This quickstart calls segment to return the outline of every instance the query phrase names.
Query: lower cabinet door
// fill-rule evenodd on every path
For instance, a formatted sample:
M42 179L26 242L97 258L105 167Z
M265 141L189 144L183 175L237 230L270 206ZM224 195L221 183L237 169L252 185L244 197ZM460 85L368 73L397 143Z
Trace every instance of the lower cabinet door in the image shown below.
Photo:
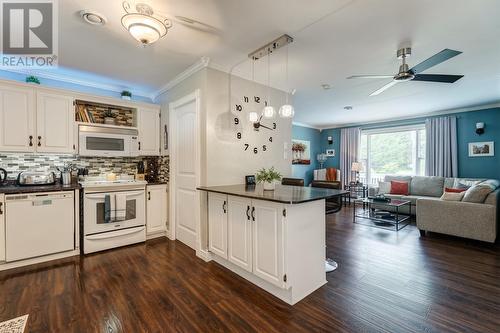
M271 202L258 200L252 200L252 211L251 213L253 222L253 273L257 276L281 288L285 287L284 264L284 247L283 212L283 205Z
M230 196L228 198L228 260L233 263L246 270L252 273L252 224L251 213L252 203L250 199Z
M147 188L146 198L147 218L147 234L153 234L167 231L166 230L167 218L167 185L148 185Z
M227 196L225 195L214 193L208 193L208 213L209 235L209 250L213 253L227 260L227 213L228 207L227 200Z

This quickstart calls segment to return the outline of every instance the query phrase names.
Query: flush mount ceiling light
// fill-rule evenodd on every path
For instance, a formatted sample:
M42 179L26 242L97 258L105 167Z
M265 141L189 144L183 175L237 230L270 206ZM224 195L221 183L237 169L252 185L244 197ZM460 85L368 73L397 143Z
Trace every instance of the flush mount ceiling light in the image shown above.
M354 108L351 106L345 106L344 109L347 110L351 110Z
M321 84L322 89L327 90L328 90L332 88L330 84Z
M99 13L93 11L87 10L81 10L79 13L81 18L87 23L89 24L101 26L106 24L107 20L104 16Z
M134 11L127 1L123 2L123 7L126 13L122 18L122 24L133 37L135 39L145 46L155 42L167 34L168 29L172 27L171 21L164 17L157 15L155 15L153 10L149 5L142 3L136 4Z

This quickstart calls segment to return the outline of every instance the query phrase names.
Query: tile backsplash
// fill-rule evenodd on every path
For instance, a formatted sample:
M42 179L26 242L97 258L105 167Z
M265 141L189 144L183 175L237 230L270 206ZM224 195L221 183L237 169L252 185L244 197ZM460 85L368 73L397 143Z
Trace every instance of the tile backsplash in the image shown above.
M80 168L89 168L89 175L100 175L98 174L113 172L117 174L135 174L138 162L146 159L139 157L130 158L126 157L119 158L99 157L82 157L74 155L40 154L4 153L0 153L0 167L8 171L8 178L15 179L20 171L53 171L57 173L57 167L61 167L70 162ZM158 180L168 182L169 178L169 156L158 157L159 169L159 173Z

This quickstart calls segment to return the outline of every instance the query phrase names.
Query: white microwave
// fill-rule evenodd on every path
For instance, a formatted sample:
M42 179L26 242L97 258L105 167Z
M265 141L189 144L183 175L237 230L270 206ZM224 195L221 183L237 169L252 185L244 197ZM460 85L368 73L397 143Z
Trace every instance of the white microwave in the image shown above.
M120 128L95 125L79 125L78 131L79 139L79 156L97 156L120 157L132 157L139 156L138 130L134 128Z

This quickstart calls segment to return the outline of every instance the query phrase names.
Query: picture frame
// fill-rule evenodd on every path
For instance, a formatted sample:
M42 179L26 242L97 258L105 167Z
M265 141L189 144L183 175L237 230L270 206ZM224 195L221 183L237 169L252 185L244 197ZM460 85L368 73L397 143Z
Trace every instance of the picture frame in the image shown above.
M468 144L469 157L483 157L494 156L494 143L495 142L492 141L488 142L472 142Z
M310 154L311 150L310 145L310 141L305 140L293 139L292 140L292 164L297 165L310 165L311 163Z
M327 149L326 152L326 156L329 157L335 157L335 149Z

